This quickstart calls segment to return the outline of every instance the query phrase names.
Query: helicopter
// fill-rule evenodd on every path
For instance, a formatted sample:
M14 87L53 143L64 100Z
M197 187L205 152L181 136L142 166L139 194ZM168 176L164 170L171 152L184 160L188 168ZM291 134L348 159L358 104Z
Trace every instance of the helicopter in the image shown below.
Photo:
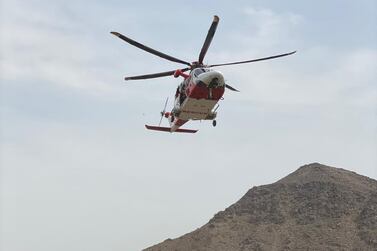
M186 65L187 67L169 71L142 75L125 77L125 81L136 80L142 80L170 76L174 76L175 78L182 77L183 81L179 85L176 90L174 98L174 106L171 111L167 111L168 98L166 99L164 107L160 113L161 117L158 126L144 125L149 130L161 131L168 132L195 133L199 130L186 129L180 128L187 122L191 120L208 120L212 121L212 125L216 127L217 110L219 106L218 102L222 99L226 88L227 90L238 92L240 91L225 82L223 74L219 71L212 69L213 67L242 64L273 59L294 54L296 51L286 53L272 56L242 61L207 65L203 63L204 58L209 48L217 28L219 21L219 17L215 15L204 42L199 55L198 60L191 63L166 54L140 43L118 32L109 32L124 41L138 48L162 58L170 61ZM161 123L164 116L169 121L170 127L162 127Z

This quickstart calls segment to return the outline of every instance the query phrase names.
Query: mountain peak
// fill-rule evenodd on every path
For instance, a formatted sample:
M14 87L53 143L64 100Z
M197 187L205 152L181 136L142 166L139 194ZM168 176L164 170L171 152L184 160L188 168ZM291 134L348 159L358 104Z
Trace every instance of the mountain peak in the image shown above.
M346 186L351 189L359 191L372 190L377 190L377 183L376 181L365 176L360 175L354 172L339 168L329 166L318 163L313 163L302 166L292 173L276 182L276 184L303 184L313 182L332 183L344 186Z
M272 184L255 187L251 189L238 201L223 211L216 214L207 224L192 232L173 240L167 240L145 250L152 251L189 251L193 250L202 251L218 251L233 250L237 251L256 250L377 250L377 181L344 169L332 167L317 163L313 163L301 167L287 176Z

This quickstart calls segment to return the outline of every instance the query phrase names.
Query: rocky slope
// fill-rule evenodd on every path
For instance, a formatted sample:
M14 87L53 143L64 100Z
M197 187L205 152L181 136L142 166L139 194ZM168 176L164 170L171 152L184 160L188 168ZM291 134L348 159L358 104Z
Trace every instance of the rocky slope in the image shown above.
M198 229L174 240L169 239L161 243L146 249L146 251L226 251L235 250L239 251L254 250L377 250L377 181L346 170L314 163L302 167L286 177L272 184L252 188L237 202L225 210L218 213L205 225Z

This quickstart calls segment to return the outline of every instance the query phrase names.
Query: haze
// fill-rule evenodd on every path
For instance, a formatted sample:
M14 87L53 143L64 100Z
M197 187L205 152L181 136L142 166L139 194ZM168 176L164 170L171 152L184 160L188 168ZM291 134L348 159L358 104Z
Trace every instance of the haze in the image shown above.
M217 212L232 204L252 186L271 183L306 163L317 162L347 169L377 179L377 72L376 2L371 0L353 1L236 1L197 2L167 1L162 2L122 1L90 1L2 0L0 4L0 105L0 222L0 249L6 251L140 250L167 238L180 236L204 224ZM214 14L220 16L220 23L206 58L206 63L218 63L256 58L297 50L296 54L285 58L239 66L219 67L228 83L242 91L237 93L227 91L220 105L216 129L208 122L190 122L185 127L200 130L196 135L170 134L146 131L143 124L157 124L166 96L172 97L179 80L170 77L144 81L124 82L123 76L178 69L183 66L162 59L131 46L112 36L109 31L117 31L170 55L190 61L196 60Z

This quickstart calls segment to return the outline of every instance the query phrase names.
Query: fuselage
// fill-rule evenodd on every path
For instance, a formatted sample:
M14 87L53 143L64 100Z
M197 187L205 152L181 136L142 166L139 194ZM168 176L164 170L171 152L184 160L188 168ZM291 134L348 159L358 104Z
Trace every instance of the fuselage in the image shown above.
M212 120L216 117L216 113L213 109L221 98L222 98L225 91L225 83L223 75L218 71L213 70L206 68L196 68L190 72L189 76L178 86L175 97L175 102L174 107L168 118L171 125L171 131L173 132L189 120Z

